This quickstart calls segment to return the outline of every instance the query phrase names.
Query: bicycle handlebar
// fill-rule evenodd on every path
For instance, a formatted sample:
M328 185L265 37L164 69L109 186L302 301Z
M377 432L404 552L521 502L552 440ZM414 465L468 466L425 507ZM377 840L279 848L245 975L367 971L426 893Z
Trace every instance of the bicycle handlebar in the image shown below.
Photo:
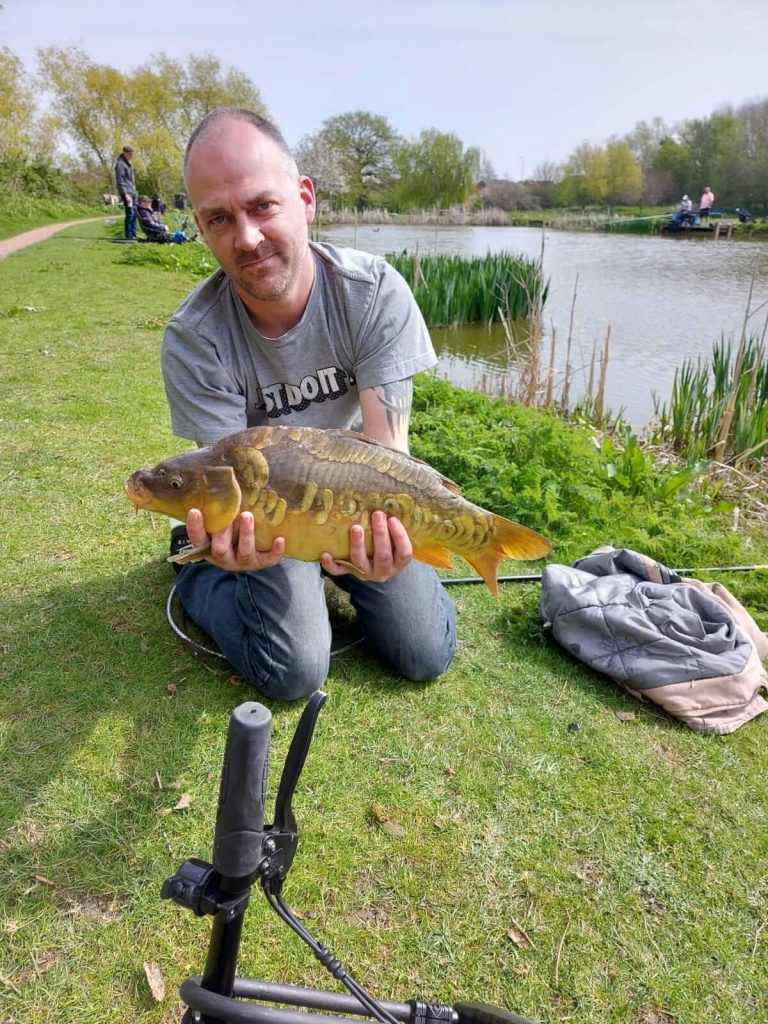
M224 878L237 879L254 874L263 856L264 803L266 796L272 716L269 710L259 703L251 701L239 705L232 713L230 718L221 779L213 849L213 867Z

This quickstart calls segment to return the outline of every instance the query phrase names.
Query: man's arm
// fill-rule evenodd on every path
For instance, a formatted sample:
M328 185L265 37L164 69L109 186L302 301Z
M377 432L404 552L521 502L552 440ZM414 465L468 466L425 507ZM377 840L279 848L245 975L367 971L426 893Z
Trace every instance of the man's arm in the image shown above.
M391 383L361 390L360 397L363 425L363 432L374 439L404 452L408 452L408 438L413 390L413 381L409 378Z

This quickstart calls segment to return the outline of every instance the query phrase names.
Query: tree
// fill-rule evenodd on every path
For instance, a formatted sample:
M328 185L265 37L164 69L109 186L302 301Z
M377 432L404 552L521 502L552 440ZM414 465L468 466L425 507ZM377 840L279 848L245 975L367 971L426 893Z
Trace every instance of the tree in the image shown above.
M666 137L661 142L651 166L648 184L655 190L649 197L656 201L677 201L684 193L693 192L693 159L691 151L687 144L675 137Z
M301 173L312 178L318 196L325 199L332 209L334 204L334 198L348 190L339 153L319 134L303 136L293 153Z
M422 131L417 140L401 143L395 148L394 163L399 176L393 193L400 206L406 208L425 208L437 206L444 209L457 204L463 204L474 191L480 170L480 151L475 148L465 149L460 139L452 134L444 134L432 129Z
M628 144L624 142L615 141L608 144L605 151L607 184L605 197L607 202L611 204L634 204L639 202L643 187L643 177L641 167L633 155Z
M101 169L103 181L108 190L112 190L114 161L123 144L130 142L136 153L134 164L140 188L147 191L174 191L180 183L183 152L192 130L205 115L220 106L244 106L263 116L266 112L257 89L240 71L223 68L219 60L209 55L189 57L186 65L159 53L133 72L125 74L105 65L97 65L82 51L76 48L60 49L52 47L38 51L42 80L53 96L53 104L83 164L95 164Z
M559 201L568 206L584 206L604 203L608 192L608 164L605 149L582 142L572 153L565 165L563 177L556 190Z
M376 201L382 201L392 184L394 175L393 149L399 139L386 118L363 111L356 111L335 116L324 122L319 133L322 144L337 152L348 198L358 208L364 208Z
M35 99L33 87L27 76L21 61L6 46L0 49L0 122L2 129L0 136L0 160L28 157L33 147L33 132L30 127L34 121Z

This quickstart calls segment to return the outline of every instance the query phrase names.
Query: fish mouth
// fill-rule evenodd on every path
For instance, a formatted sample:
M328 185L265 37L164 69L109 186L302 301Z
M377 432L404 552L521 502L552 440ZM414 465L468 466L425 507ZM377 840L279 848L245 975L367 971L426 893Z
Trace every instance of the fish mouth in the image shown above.
M123 484L123 489L126 494L136 509L145 508L148 504L150 499L149 495L145 492L140 483L136 481L133 477L128 477Z

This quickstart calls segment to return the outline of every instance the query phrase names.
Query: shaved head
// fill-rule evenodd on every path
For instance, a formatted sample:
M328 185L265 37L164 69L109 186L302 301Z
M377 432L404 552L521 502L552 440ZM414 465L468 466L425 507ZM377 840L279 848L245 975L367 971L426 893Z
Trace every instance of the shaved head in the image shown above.
M186 147L183 165L183 172L186 180L191 152L196 144L213 140L222 134L228 124L237 121L248 124L272 141L286 158L286 169L292 175L298 177L298 168L292 153L279 129L264 117L244 108L234 107L220 107L205 116L192 133Z

